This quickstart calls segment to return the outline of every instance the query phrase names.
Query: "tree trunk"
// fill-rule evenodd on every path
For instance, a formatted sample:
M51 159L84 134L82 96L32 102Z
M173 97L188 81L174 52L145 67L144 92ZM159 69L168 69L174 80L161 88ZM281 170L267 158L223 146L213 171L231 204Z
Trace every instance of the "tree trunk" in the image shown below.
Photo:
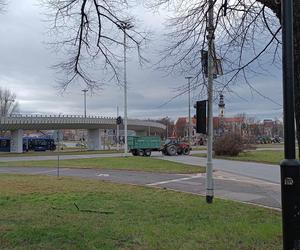
M300 0L294 0L294 58L295 78L295 112L297 137L298 143L298 148L299 154L300 156Z

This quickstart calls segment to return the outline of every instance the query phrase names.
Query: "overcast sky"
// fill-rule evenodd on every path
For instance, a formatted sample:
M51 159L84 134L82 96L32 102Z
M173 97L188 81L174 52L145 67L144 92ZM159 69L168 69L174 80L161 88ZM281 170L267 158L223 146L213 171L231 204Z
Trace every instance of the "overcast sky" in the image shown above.
M0 15L0 86L8 88L17 94L21 113L48 114L83 114L83 97L80 86L72 84L62 96L56 87L55 72L50 66L58 62L58 56L46 46L47 36L47 24L42 21L46 18L42 13L42 9L38 4L38 0L10 0L6 8L6 12ZM134 55L130 55L130 64L128 68L128 113L129 117L142 119L163 117L168 116L174 119L178 117L187 115L187 95L183 95L163 107L157 107L177 94L174 89L185 83L184 75L173 75L165 77L163 73L148 68L140 69ZM245 113L251 116L255 116L261 119L278 117L282 117L282 107L256 94L252 95L250 89L241 85L233 88L238 95L225 95L226 116L233 116L239 113ZM116 116L116 110L118 105L122 114L123 110L123 90L114 84L107 84L102 91L87 97L87 113L91 115ZM255 87L263 94L269 96L276 102L282 104L281 71L274 68L272 76L261 76L253 77L252 81ZM155 52L159 49L158 45L161 37L162 28L160 24L163 20L162 15L151 13L139 6L139 18L147 28L153 30L153 42L148 44L149 55L155 59ZM192 95L194 101L198 94L196 90ZM217 115L217 106L214 113Z

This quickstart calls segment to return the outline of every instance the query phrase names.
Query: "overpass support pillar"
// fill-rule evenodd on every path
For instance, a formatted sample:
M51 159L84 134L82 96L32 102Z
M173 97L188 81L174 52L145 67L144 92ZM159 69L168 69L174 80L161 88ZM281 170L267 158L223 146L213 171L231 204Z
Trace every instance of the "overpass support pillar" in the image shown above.
M102 148L101 140L101 136L100 129L89 129L88 131L88 135L87 142L88 150L101 150Z
M22 153L23 151L23 130L19 129L20 130L15 130L11 131L11 139L10 148L10 152L18 153Z

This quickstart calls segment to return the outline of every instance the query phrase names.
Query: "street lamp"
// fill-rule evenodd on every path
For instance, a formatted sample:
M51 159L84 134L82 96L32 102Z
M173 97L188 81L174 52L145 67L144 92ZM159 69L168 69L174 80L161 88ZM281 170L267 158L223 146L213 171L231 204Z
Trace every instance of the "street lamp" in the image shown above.
M117 135L116 133L117 141L117 151L119 151L120 146L119 142L120 132L119 133L120 128L119 121L117 121ZM117 119L119 119L119 106L117 106Z
M88 91L88 89L83 89L82 92L84 92L84 116L86 119L86 94Z
M188 142L190 148L191 146L191 131L192 133L191 128L191 117L190 102L190 80L194 77L190 76L188 76L184 78L188 80Z
M169 119L167 115L166 118L166 140L168 137L169 131L168 130L169 124L168 119Z
M126 35L127 37L126 31L134 27L130 22L131 21L122 21L118 23L119 30L120 28L123 32L124 36L123 47L124 45L124 137L125 141L124 148L124 156L127 156L128 152L128 148L127 139L128 135L127 124L127 74L126 63L127 65L126 58Z

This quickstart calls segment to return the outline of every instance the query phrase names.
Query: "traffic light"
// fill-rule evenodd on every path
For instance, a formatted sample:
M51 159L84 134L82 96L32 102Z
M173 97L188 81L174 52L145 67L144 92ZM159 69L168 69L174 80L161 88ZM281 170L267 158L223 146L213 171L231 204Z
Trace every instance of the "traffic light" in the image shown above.
M122 124L122 117L120 116L118 116L116 120L116 124L118 125Z
M197 101L195 106L194 106L196 109L196 132L199 133L205 134L207 133L206 122L206 103L207 101L205 100L203 101Z

